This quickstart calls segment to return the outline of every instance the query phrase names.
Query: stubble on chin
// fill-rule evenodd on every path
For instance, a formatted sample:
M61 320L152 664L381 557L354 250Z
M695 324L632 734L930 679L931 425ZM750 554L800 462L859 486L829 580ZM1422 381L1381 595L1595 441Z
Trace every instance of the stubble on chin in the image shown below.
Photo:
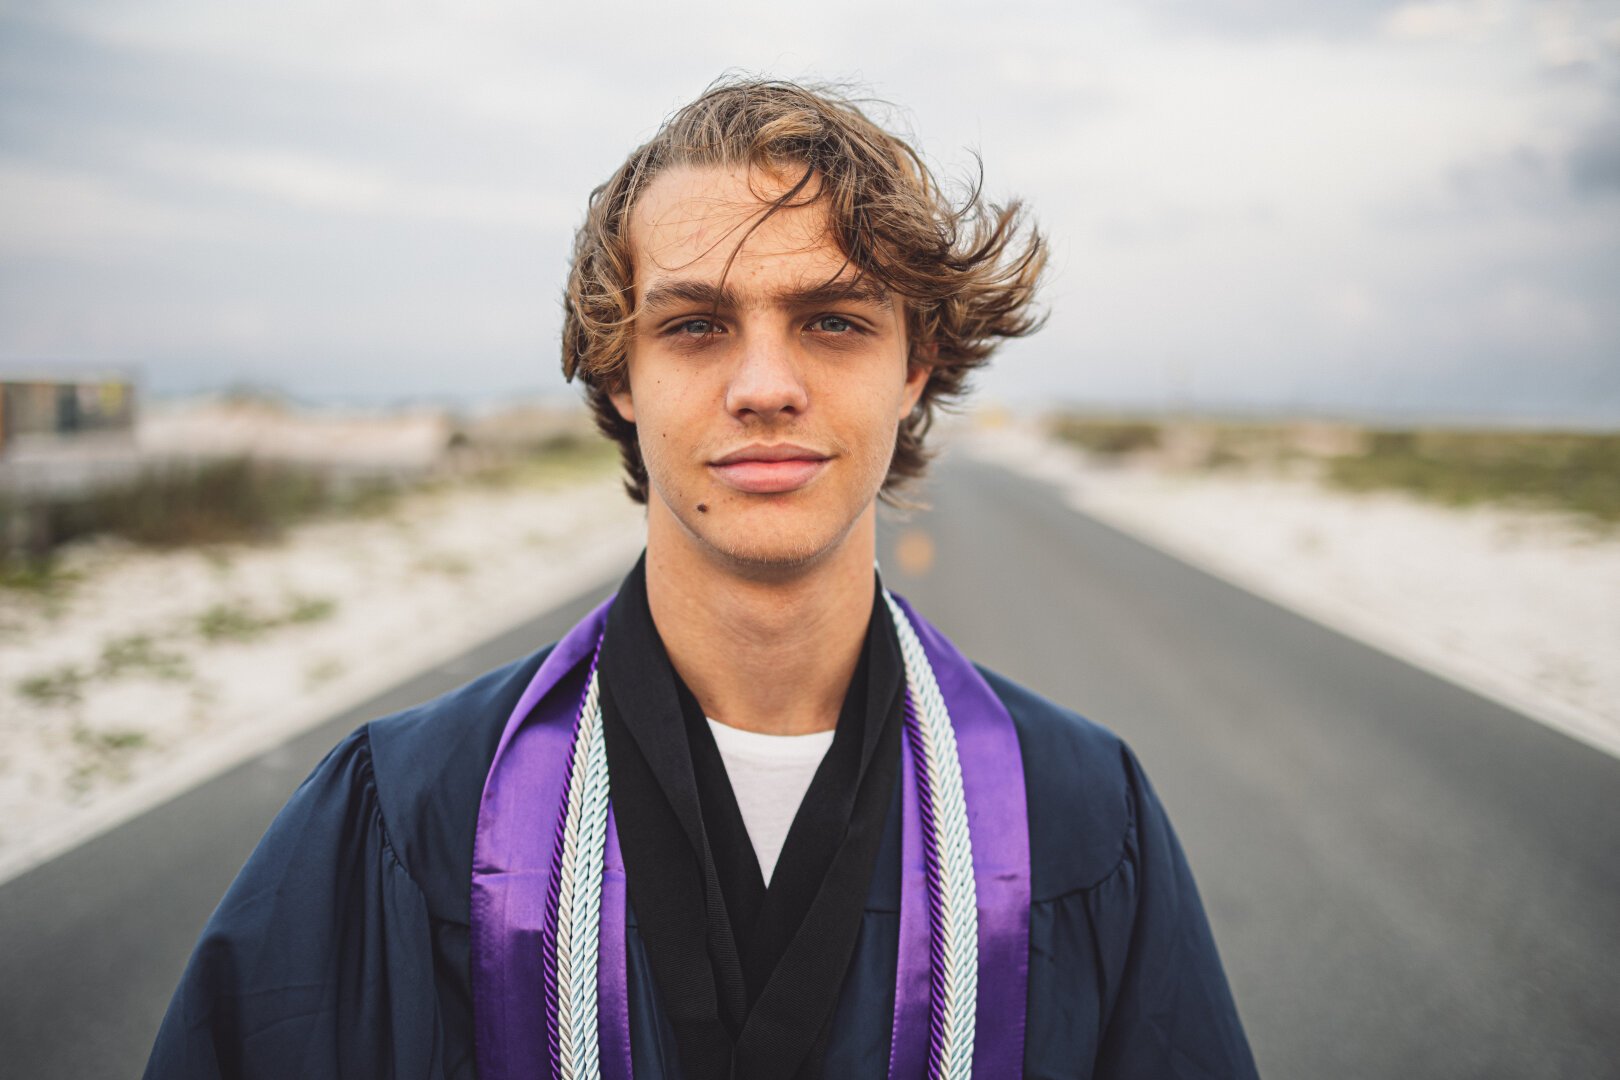
M782 530L768 530L769 535L739 530L737 535L722 535L714 545L716 551L736 569L758 575L767 575L800 570L813 565L830 554L848 534L851 521L829 536Z
M753 496L727 495L709 499L706 512L698 512L690 499L674 505L660 498L659 512L667 514L684 535L684 539L711 558L748 577L768 577L809 567L838 547L859 515L845 521L766 520L765 507L747 505Z

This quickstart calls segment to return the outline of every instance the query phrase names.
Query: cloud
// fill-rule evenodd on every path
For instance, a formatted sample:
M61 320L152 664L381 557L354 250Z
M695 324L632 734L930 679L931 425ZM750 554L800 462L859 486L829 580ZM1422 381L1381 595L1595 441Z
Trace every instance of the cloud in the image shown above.
M1531 24L1536 59L1545 73L1556 76L1592 74L1606 61L1613 59L1613 48L1605 49L1605 28L1598 24L1598 15L1591 6L1570 0L1544 0L1532 9ZM1609 12L1608 35L1612 35L1614 22L1612 8Z
M1505 23L1507 16L1506 5L1499 0L1422 0L1422 2L1404 4L1387 14L1380 23L1383 34L1393 39L1411 41L1465 41L1478 40L1491 30Z
M10 260L25 255L65 256L101 261L118 251L140 245L167 244L181 237L228 236L236 227L227 217L206 209L144 197L106 176L41 166L25 162L0 160L0 247Z
M501 228L562 229L573 225L579 211L542 191L423 181L400 173L330 157L279 147L225 147L151 144L142 147L136 156L146 169L161 172L181 182L209 184L296 207L326 213L392 217L429 222L439 221Z
M1339 39L1365 36L1376 32L1381 19L1392 9L1400 7L1400 0L1337 0L1331 3L1300 3L1295 0L1149 0L1147 7L1164 23L1208 34L1237 37L1259 37L1300 36Z
M1569 179L1573 189L1582 194L1610 196L1620 192L1620 116L1614 122L1589 131L1570 151L1568 162Z

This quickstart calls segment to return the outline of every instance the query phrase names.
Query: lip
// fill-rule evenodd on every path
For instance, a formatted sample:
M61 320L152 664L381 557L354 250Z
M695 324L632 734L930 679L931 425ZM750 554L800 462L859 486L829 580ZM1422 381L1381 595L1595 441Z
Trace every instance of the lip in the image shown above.
M777 444L754 444L732 452L710 463L710 467L721 482L738 491L753 494L773 494L789 492L804 487L825 469L831 459L827 455L796 444L781 443Z

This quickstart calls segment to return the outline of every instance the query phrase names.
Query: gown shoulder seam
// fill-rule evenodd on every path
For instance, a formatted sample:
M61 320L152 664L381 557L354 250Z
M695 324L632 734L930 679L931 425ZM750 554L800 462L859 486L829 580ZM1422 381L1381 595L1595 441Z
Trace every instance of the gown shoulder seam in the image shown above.
M1093 892L1117 877L1126 865L1139 857L1140 842L1137 800L1139 795L1135 759L1128 746L1120 741L1119 750L1125 791L1124 820L1121 834L1119 855L1111 867L1089 884L1067 889L1050 896L1032 899L1032 903L1052 903L1077 895Z
M421 886L395 846L384 809L375 768L371 743L371 725L369 721L361 730L361 746L363 750L363 766L366 782L370 788L376 821L383 848L392 862L420 892Z
M1031 900L1032 904L1050 904L1096 891L1118 875L1130 857L1130 851L1128 845L1121 853L1114 865L1096 880L1087 885L1070 888L1053 895Z

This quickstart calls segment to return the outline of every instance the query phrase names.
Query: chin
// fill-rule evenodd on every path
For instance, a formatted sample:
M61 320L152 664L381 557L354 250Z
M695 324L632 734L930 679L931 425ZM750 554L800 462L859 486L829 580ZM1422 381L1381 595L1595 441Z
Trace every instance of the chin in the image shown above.
M687 534L703 547L741 571L765 574L794 570L815 564L838 549L860 516L860 512L828 514L824 507L812 514L806 506L798 512L781 513L781 507L731 505L726 513L701 515L689 512L678 516Z
M671 542L679 535L692 552L724 564L743 576L766 578L788 576L814 566L841 551L855 527L872 508L884 475L874 468L871 476L851 484L848 477L823 478L809 487L779 496L751 496L700 482L686 484L663 474L649 461L649 533L663 533ZM695 509L699 504L709 507L705 512Z
M758 571L789 570L813 564L833 550L848 532L847 526L835 532L824 527L818 530L781 529L781 523L758 529L718 526L705 522L696 529L697 538L717 554L740 568L751 568Z

